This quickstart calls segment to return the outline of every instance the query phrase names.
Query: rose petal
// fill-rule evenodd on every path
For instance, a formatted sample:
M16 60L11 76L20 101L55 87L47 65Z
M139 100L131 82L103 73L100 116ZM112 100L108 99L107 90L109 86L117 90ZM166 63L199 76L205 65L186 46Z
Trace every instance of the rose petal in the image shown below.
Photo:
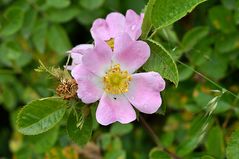
M110 13L106 18L106 21L109 27L110 31L111 38L114 38L118 36L124 32L125 28L125 17L121 14L116 12L112 12L114 13Z
M118 64L120 64L122 69L124 70L128 70L131 74L132 73L142 66L147 60L149 58L150 54L150 49L147 43L146 43L142 41L135 41L130 38L128 34L125 33L120 36L116 38L115 37L114 46L114 56L113 61Z
M99 124L100 123L102 125L108 125L117 121L123 124L125 124L133 121L136 119L136 115L135 111L131 105L126 97L122 96L117 96L115 100L114 97L105 93L100 100L96 113L96 118Z
M113 55L111 48L107 45L107 43L100 39L95 39L95 47L92 49L87 49L87 53L82 57L82 62L86 67L89 70L93 73L99 76L99 77L103 77L104 76L106 71L110 68L111 64L112 55Z
M105 41L110 39L111 38L111 34L110 29L107 23L104 19L96 19L93 23L91 30L91 34L94 40L95 39L100 39L105 40Z
M133 106L137 108L140 111L149 114L155 113L161 105L162 102L160 94L160 91L164 90L165 86L165 82L162 77L158 73L154 72L148 72L146 73L139 73L135 74L132 76L132 80L129 87L129 91L125 94Z
M82 44L78 45L73 48L69 51L68 50L68 54L69 52L72 59L72 64L68 66L67 67L68 70L72 70L74 67L82 62L82 56L86 51L87 49L92 48L93 48L93 45L91 44Z
M68 52L76 54L82 54L82 56L85 52L85 50L95 47L94 46L93 44L81 44L79 45L78 45L73 48Z
M78 85L77 95L82 101L83 102L87 104L96 102L96 101L100 99L103 93L103 86L100 78L95 75L89 71L88 70L83 64L81 64L74 67L71 73Z
M137 40L140 36L142 31L141 30L143 20L143 16L139 15L132 10L131 9L126 12L126 32L129 33L130 37L135 40Z
M69 71L70 70L74 69L75 66L82 63L82 56L84 55L77 53L71 53L72 63L72 64L66 67Z

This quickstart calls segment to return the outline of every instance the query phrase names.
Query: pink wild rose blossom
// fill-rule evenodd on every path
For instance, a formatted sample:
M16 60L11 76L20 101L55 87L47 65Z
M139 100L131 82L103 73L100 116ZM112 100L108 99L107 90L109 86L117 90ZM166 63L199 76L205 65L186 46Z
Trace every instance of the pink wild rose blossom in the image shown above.
M114 46L114 38L125 32L129 34L132 39L137 40L141 34L141 28L143 20L143 14L140 15L140 16L136 14L133 10L128 10L125 17L121 14L116 12L110 13L106 18L106 20L102 19L97 19L95 20L91 29L91 33L93 38L95 39L96 38L101 39L105 41L107 41L107 43L113 50ZM70 70L71 70L77 65L81 63L81 59L83 55L84 50L88 49L93 47L93 44L81 44L68 51L69 52L72 59L72 64L66 68Z
M95 20L92 26L91 30L91 34L94 40L95 38L100 39L106 41L113 39L125 32L126 33L134 40L136 40L140 37L141 33L141 28L143 20L144 14L138 15L132 10L129 10L126 12L126 16L122 15L121 13L115 12L111 13L107 15L106 19L102 19L100 18Z
M165 86L165 82L159 73L154 72L138 73L133 73L146 62L150 55L150 48L146 42L132 40L128 34L124 33L114 38L114 50L103 40L95 37L95 44L93 48L86 49L83 54L82 63L74 67L71 73L78 85L77 95L85 104L93 103L100 100L96 113L96 118L99 123L103 125L108 125L117 121L124 124L134 121L136 118L136 113L132 105L141 112L151 114L156 112L160 106L162 102L160 94L160 91L164 90Z

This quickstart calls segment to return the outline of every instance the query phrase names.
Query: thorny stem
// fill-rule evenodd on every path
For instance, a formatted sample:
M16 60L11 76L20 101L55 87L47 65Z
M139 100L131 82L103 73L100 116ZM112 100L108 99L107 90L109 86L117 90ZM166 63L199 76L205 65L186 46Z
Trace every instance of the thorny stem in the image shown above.
M146 121L144 118L145 117L139 116L141 122L144 127L148 132L151 137L158 147L160 149L165 152L169 155L174 159L182 159L174 153L170 151L162 145L158 137L154 131Z

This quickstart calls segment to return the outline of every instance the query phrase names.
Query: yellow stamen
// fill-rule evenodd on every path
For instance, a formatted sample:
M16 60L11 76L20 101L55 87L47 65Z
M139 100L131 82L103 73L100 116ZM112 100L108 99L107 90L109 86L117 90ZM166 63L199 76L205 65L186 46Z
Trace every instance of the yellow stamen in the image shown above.
M132 79L130 73L129 75L128 71L122 71L119 64L117 64L110 68L109 70L103 78L104 88L105 92L111 94L122 94L128 92L129 83L131 80Z
M113 51L114 49L114 39L112 38L106 41L106 42Z

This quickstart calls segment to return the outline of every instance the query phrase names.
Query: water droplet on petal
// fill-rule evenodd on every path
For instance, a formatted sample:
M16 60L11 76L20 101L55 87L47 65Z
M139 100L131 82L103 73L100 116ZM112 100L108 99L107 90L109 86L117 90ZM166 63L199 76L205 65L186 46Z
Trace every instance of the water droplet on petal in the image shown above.
M136 26L134 24L132 27L131 25L131 30L135 30Z

